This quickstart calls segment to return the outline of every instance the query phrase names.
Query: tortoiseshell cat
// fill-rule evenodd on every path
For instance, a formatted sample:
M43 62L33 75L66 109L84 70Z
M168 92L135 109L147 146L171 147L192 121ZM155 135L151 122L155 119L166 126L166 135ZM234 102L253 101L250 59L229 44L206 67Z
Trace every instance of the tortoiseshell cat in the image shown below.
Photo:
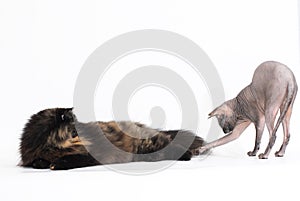
M139 123L127 122L101 122L81 123L77 121L75 116L72 111L72 108L55 108L41 111L33 115L25 126L21 139L20 147L21 159L21 165L25 167L31 167L41 169L45 169L49 168L53 170L69 169L83 167L105 164L122 163L137 161L183 160L190 160L192 156L198 154L197 151L204 143L203 139L188 131L179 130L163 131L149 128Z

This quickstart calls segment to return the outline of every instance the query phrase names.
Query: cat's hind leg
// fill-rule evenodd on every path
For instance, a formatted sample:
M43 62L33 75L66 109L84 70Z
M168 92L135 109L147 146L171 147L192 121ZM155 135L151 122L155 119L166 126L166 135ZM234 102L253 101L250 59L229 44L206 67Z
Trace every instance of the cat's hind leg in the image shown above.
M285 153L286 148L289 142L290 136L290 120L292 111L292 107L291 105L287 112L285 117L284 118L282 123L284 136L282 146L281 144L280 150L275 153L275 156L278 157L283 157Z

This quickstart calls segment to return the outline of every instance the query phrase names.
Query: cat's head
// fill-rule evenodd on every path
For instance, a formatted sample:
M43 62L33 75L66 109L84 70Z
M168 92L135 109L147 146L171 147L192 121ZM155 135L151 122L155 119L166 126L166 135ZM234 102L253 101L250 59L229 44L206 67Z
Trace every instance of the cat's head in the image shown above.
M225 134L228 134L232 132L235 127L237 123L237 117L234 112L232 108L229 105L227 101L220 106L216 108L209 114L209 118L214 117L216 117L218 121L219 125L222 129Z
M24 166L32 159L40 157L40 155L45 154L49 151L49 155L51 152L51 150L56 150L65 149L71 147L75 145L82 145L82 143L78 136L75 126L76 118L72 111L73 108L55 108L43 110L31 116L31 117L24 127L21 139L20 149L22 161Z

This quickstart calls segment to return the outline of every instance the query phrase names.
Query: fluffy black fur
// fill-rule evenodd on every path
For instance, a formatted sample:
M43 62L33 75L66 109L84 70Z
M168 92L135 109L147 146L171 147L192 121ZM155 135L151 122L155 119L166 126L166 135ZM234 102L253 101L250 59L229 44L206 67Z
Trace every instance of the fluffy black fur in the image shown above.
M169 131L163 131L149 128L142 124L131 122L101 122L81 123L77 121L75 116L72 111L72 108L55 108L41 111L31 117L25 127L21 138L20 149L22 166L43 169L49 168L53 170L69 169L103 164L122 163L137 161L183 160L190 160L192 156L198 154L198 149L205 144L203 139L188 131L179 130Z

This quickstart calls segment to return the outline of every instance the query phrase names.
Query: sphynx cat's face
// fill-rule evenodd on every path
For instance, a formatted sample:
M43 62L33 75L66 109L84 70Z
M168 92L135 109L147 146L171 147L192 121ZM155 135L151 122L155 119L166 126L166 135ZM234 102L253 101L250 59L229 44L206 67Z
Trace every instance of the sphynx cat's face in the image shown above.
M236 125L237 121L237 119L233 111L225 102L225 103L218 107L209 114L209 118L213 117L215 116L218 120L219 125L222 129L225 134L228 134L232 132Z

